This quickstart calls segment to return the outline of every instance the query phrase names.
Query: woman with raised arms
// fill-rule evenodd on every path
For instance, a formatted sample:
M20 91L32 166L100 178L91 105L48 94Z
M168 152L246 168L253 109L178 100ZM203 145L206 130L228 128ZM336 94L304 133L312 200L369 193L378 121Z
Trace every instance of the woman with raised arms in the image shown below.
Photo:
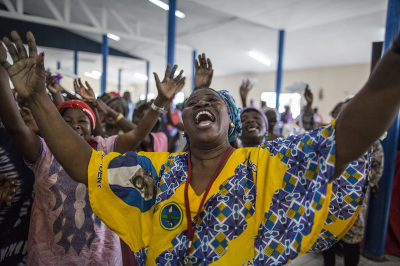
M374 141L378 139L390 125L399 111L400 99L400 37L396 39L391 50L386 53L365 85L349 104L336 121L325 127L296 136L265 143L258 147L234 149L230 144L242 133L238 109L229 93L208 88L201 88L194 91L185 103L182 118L190 150L186 153L175 153L129 152L123 155L116 153L106 154L94 150L64 123L45 93L44 54L37 54L35 40L31 33L27 34L29 52L28 56L18 34L13 31L12 36L16 46L7 46L14 63L7 63L5 48L0 49L0 62L7 71L17 91L27 102L47 144L57 159L71 177L88 186L90 201L94 212L131 247L139 264L154 265L206 264L221 265L281 265L306 252L311 248L329 246L344 234L358 213L358 207L367 178L367 164L353 164L352 161L362 157ZM333 194L331 181L345 170L350 172L349 181L353 182L353 190L342 207L357 209L351 217L340 216L333 220L329 228L323 228L329 209L329 199ZM153 110L154 115L158 115L158 102ZM325 237L319 237L323 229Z

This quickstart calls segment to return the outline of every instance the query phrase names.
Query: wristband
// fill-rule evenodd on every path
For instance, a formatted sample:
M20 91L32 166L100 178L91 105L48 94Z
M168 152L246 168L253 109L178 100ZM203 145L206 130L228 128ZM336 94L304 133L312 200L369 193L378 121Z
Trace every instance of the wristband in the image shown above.
M119 114L115 120L117 123L119 121L123 118L125 117L120 113Z
M152 109L162 114L166 114L167 112L168 111L163 108L158 107L153 103L155 102L152 102L151 107Z

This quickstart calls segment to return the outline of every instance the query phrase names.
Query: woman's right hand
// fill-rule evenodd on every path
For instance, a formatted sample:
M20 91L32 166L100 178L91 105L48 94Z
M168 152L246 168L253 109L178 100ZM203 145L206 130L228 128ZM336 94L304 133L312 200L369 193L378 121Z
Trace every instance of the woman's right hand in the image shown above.
M213 70L211 61L208 57L206 60L206 56L204 52L203 54L199 55L198 56L198 61L196 58L195 63L196 72L195 75L195 79L194 84L196 89L204 87L208 87L211 85L213 74Z
M16 31L12 31L11 36L14 41L15 45L6 37L2 39L7 48L8 52L13 60L13 64L11 64L6 60L7 56L6 49L0 44L0 63L6 70L20 97L26 99L41 94L46 94L44 60L44 53L37 55L37 49L34 37L32 33L28 31L27 36L29 51L29 56L27 53L20 37Z
M78 80L76 78L73 83L74 87L76 93L86 100L91 100L95 99L95 94L92 88L87 81L85 83L87 87L87 88L85 87L81 81L80 77Z

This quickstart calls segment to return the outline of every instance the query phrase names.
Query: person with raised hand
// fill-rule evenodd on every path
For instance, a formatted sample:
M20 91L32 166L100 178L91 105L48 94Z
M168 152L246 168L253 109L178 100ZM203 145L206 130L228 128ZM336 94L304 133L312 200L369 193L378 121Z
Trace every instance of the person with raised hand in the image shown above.
M53 102L54 102L55 106L57 106L63 102L64 102L64 98L61 93L62 93L62 89L60 85L58 83L56 76L52 75L53 74L49 71L46 71L46 86L50 93L51 93Z
M306 100L306 105L302 108L300 117L301 121L301 127L302 127L306 130L311 130L315 129L314 112L312 108L313 100L313 94L309 88L309 85L307 84L303 94Z
M204 87L208 87L211 85L213 74L214 71L212 67L212 63L210 59L206 57L205 53L200 54L202 55L198 55L198 59L195 59L195 64L196 72L195 74L194 89L198 89Z
M35 173L36 195L32 212L31 227L31 235L29 239L29 247L28 264L35 264L39 263L81 265L89 262L98 265L108 264L113 265L118 265L122 264L121 251L118 237L107 227L99 221L92 211L85 186L72 180L54 157L44 140L36 136L24 123L13 102L8 80L2 80L0 90L2 103L0 109L3 114L8 110L4 123L10 134L23 156ZM3 39L15 64L3 64L6 54L3 46L0 47L0 59L2 63L1 69L6 68L20 96L24 99L32 99L26 102L31 109L39 128L44 130L43 136L52 143L54 139L63 139L61 132L67 130L88 146L107 153L115 151L124 153L135 148L153 127L159 115L159 111L150 112L146 119L137 129L122 136L105 139L91 137L92 131L96 125L93 111L84 102L75 100L63 102L56 109L46 93L44 79L43 54L37 55L33 34L28 33L29 47L29 58L24 49L22 42L17 32L12 32L12 37L15 42L15 47L7 37ZM159 94L154 102L163 107L169 103L170 99L177 91L184 79L172 80L167 76L161 83L155 73ZM56 153L67 153L65 160L79 162L73 158L78 157L80 151L68 146L71 142L66 140L67 146L52 149ZM23 83L29 81L37 82L31 87L27 88ZM38 116L38 108L45 111ZM30 67L28 71L24 66ZM67 196L64 200L62 195ZM46 131L50 128L52 132Z
M20 38L14 31L12 35L19 51L10 47L12 56L15 60L13 66L6 62L4 47L0 51L1 64L8 70L15 87L27 101L36 120L41 133L56 157L73 179L88 185L91 205L96 215L121 237L134 252L139 264L206 264L225 265L229 263L265 265L272 264L284 264L309 250L313 246L320 248L334 243L348 230L359 211L368 177L368 161L351 169L359 178L355 184L351 174L347 181L354 184L345 187L352 198L342 204L347 208L356 208L350 217L344 216L333 221L329 228L324 228L326 237L319 238L329 211L329 200L336 192L332 190L332 180L340 175L353 161L364 155L373 142L380 137L393 121L399 110L400 102L400 36L394 43L394 48L386 53L365 85L343 111L336 121L324 127L295 136L264 143L257 147L235 149L230 145L242 134L238 108L229 92L203 88L195 90L186 101L182 114L185 133L189 141L189 153L173 153L129 152L125 154L111 153L107 155L100 151L95 151L81 138L65 125L44 93L43 57L37 54L33 34L27 34L31 58L38 62L35 66L27 64ZM169 102L157 98L151 111L155 115ZM32 74L18 77L12 73L27 73ZM372 111L370 106L378 107Z
M239 87L239 91L242 103L242 107L245 108L247 107L247 102L246 104L248 94L251 89L253 88L254 84L251 83L250 79L244 79L242 82L241 86Z

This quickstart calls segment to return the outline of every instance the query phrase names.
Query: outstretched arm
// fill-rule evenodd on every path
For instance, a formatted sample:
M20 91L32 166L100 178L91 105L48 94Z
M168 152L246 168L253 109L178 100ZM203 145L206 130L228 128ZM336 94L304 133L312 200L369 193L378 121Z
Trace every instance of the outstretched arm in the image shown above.
M3 123L8 133L12 139L16 147L24 159L28 162L32 163L36 161L39 155L40 150L41 146L40 142L36 135L25 123L18 109L10 88L9 79L8 75L5 69L0 65L0 115ZM24 112L30 111L25 107L23 107Z
M0 63L7 71L15 88L23 99L25 99L39 128L41 134L51 151L70 176L77 181L86 184L88 179L87 170L92 151L91 147L77 134L64 121L54 105L46 94L45 85L44 53L37 55L37 49L34 37L32 33L28 31L27 36L29 51L29 56L27 53L20 37L17 32L13 31L11 35L16 47L12 44L8 38L4 37L3 40L13 61L13 64L8 63L6 59L7 54L3 46L0 47Z
M211 85L213 74L212 64L210 59L208 57L206 60L206 56L204 53L200 55L198 55L198 61L196 58L195 63L196 72L195 74L194 89L198 89L204 87L208 87Z
M150 108L146 113L145 117L140 121L135 129L128 132L120 136L117 140L116 147L116 151L122 153L132 150L134 150L149 133L156 123L160 113L152 108ZM158 92L158 95L153 103L156 106L164 109L164 110L168 107L170 100L175 94L181 90L184 85L185 81L185 77L182 77L183 71L180 72L178 76L174 79L175 72L178 66L175 65L170 74L170 64L168 64L166 69L164 78L162 82L161 82L156 72L154 75Z
M363 88L356 95L341 112L336 122L336 169L335 173L337 177L344 169L348 163L358 158L367 151L376 140L383 135L393 122L396 116L399 112L400 102L400 34L394 41L391 48L383 56Z

